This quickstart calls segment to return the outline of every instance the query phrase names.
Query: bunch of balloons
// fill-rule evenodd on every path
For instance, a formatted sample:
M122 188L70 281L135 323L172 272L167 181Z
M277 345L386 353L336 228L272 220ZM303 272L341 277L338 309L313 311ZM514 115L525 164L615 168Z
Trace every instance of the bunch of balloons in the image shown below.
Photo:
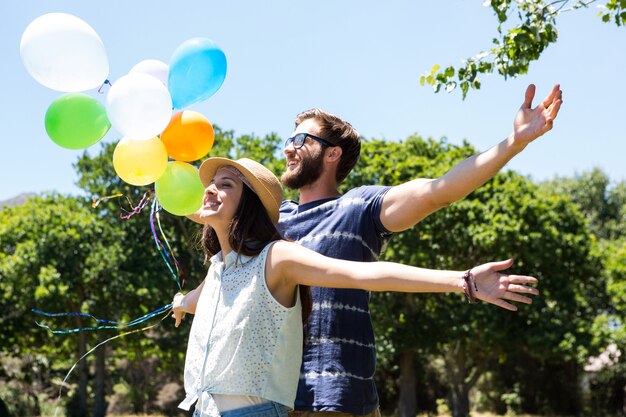
M50 13L39 17L29 24L21 38L20 53L24 66L34 79L48 88L66 93L50 104L45 116L46 132L56 144L69 149L85 149L103 138L112 126L124 136L114 150L113 163L116 173L127 183L139 186L155 183L156 196L164 209L176 215L186 215L195 212L201 205L204 190L195 167L188 163L204 157L213 146L214 132L211 123L200 113L184 109L215 94L224 82L226 71L226 58L224 52L211 40L204 38L193 38L182 43L175 51L169 64L152 59L139 62L128 73L112 83L108 81L109 65L103 42L91 26L76 16L64 13ZM107 83L111 85L104 104L82 92L100 87Z

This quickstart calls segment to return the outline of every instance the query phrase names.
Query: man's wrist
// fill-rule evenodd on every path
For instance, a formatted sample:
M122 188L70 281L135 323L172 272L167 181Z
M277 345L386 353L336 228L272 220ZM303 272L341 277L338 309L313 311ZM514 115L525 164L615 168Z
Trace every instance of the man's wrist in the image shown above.
M529 143L518 137L515 133L516 132L513 132L506 138L507 146L510 150L516 154L524 150L525 148Z

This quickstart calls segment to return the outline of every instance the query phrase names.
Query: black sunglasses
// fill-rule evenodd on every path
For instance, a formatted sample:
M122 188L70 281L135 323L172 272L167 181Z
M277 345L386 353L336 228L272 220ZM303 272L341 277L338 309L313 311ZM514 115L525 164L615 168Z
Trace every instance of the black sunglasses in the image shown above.
M333 147L338 146L326 140L308 133L299 133L289 138L285 141L284 148L287 148L293 142L295 149L300 149L304 144L307 137L308 137L326 146Z

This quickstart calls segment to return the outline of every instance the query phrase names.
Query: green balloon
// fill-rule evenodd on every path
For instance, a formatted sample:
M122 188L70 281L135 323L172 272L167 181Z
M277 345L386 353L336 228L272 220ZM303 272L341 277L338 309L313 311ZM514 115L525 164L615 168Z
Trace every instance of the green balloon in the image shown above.
M167 168L164 173L155 183L155 190L156 196L159 202L164 209L174 215L183 216L191 214L195 212L201 208L204 195L204 187L200 179L198 171L195 167L190 164L178 161L168 163Z
M70 149L84 149L98 142L107 133L111 126L107 116L105 107L100 102L85 94L73 93L63 95L50 105L45 116L45 128L50 138L59 146Z

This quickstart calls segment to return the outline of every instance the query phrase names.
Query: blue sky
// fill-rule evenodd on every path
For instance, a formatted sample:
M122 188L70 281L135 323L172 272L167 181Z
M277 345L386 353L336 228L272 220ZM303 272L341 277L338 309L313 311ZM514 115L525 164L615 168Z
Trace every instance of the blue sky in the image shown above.
M483 77L483 87L462 100L459 92L434 94L429 87L419 87L419 77L435 64L456 65L463 59L489 47L496 34L496 21L489 8L482 7L480 1L451 0L424 2L412 0L383 1L357 0L303 2L296 0L213 2L205 0L172 2L139 0L110 2L9 0L0 3L0 75L2 95L0 146L4 155L0 170L0 201L24 192L58 191L64 193L79 193L72 164L82 152L60 148L47 137L43 122L46 109L60 94L37 83L24 69L19 54L20 39L29 22L48 12L65 12L78 16L92 26L104 42L110 65L110 79L114 82L139 61L152 58L168 62L175 48L187 39L200 36L212 39L223 49L229 62L225 85L205 102L190 107L225 129L232 129L237 134L264 134L275 132L286 138L293 130L293 118L299 111L318 106L349 120L365 137L398 140L415 133L459 143L465 138L481 151L502 140L511 130L513 118L522 101L526 85L535 82L540 100L555 83L561 83L565 101L553 130L519 155L506 166L538 180L561 176L570 176L600 166L614 181L626 179L626 135L620 121L626 111L626 29L600 23L596 8L569 13L559 18L559 42L548 49L525 76L506 81L497 76ZM121 135L112 129L103 140L109 142L120 140ZM105 96L90 90L91 95L104 103Z

